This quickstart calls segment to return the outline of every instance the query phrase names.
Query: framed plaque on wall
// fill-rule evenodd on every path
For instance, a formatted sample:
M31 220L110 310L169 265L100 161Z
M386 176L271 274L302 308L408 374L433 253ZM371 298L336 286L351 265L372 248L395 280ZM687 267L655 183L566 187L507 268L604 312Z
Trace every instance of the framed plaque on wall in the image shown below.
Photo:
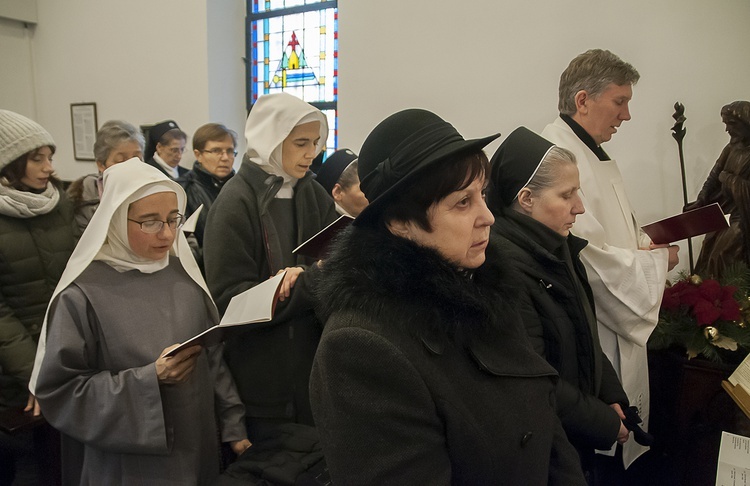
M74 154L74 159L81 161L94 161L95 158L93 149L98 128L96 103L75 103L71 104L71 120Z

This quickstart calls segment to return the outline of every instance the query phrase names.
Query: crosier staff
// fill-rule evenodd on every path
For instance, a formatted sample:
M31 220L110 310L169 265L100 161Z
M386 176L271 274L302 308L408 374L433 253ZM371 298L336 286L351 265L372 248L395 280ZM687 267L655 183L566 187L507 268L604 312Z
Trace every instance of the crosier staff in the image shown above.
M684 105L677 101L674 106L675 111L672 116L675 120L675 125L671 128L673 137L676 141L678 145L678 149L681 173L683 198L683 207L687 206L688 202L687 190L686 183L685 166L682 142L686 133L686 130L683 125L686 118L684 115ZM689 257L689 269L691 276L694 270L693 255L692 238L687 238Z

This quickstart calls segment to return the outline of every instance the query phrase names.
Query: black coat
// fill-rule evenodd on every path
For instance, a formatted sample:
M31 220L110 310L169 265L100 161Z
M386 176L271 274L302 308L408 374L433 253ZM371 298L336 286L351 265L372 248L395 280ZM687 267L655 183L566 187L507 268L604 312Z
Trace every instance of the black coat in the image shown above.
M234 171L224 178L219 178L205 170L200 163L196 161L193 166L192 170L180 176L176 181L182 186L186 193L187 199L186 211L185 217L189 217L203 204L203 208L199 216L194 233L200 247L202 248L203 244L203 238L207 219L210 208L213 203L218 196L225 183L233 177L235 173Z
M530 348L522 326L510 305L513 296L512 279L503 269L483 267L470 275L458 271L435 252L381 230L350 226L336 244L334 252L324 263L320 273L319 314L326 323L310 377L311 403L333 484L566 484L584 484L577 455L565 436L554 409L554 370Z
M235 380L239 394L245 406L251 434L253 427L267 421L313 424L308 395L309 373L322 328L315 315L308 285L313 282L315 272L314 260L297 255L296 264L307 269L299 277L289 299L277 304L274 320L267 325L247 326L249 330L226 342L225 360ZM220 312L224 311L232 297L270 278L283 268L280 236L269 211L269 206L282 185L282 178L265 172L262 168L246 159L237 173L224 187L210 209L205 232L203 252L207 284ZM291 247L297 247L337 218L333 202L309 173L296 183L293 199L298 240ZM250 435L251 442L258 436Z
M627 397L611 364L599 345L593 297L579 253L588 242L571 234L566 239L530 217L506 208L495 212L496 221L492 228L490 243L511 257L512 262L520 270L524 291L516 301L532 345L561 375L557 387L557 405L563 425L570 440L582 454L592 455L595 449L609 449L616 440L620 425L619 416L608 404L619 403L624 407L628 404ZM506 263L489 261L489 265L503 265Z
M166 175L169 178L174 180L173 174L168 172L158 163L152 158L144 162L156 168ZM190 170L181 166L177 166L178 173L178 177L182 177Z

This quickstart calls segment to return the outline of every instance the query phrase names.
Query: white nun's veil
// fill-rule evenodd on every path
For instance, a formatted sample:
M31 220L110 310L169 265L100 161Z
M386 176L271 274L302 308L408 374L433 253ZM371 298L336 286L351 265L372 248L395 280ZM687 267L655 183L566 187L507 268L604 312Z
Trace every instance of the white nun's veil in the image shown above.
M168 255L164 260L156 262L145 260L132 253L127 242L127 210L130 203L149 195L161 192L176 192L179 212L183 214L187 203L185 193L180 185L170 179L159 170L144 163L139 158L133 158L128 161L113 165L104 171L103 178L104 189L100 204L72 254L50 300L40 335L34 366L29 385L30 392L34 393L39 370L46 350L46 335L49 312L57 296L66 288L95 260L103 260L120 272L136 270L145 273L151 273L161 269L169 264ZM209 307L209 314L218 322L218 313L211 298L210 293L191 252L189 245L182 231L177 231L177 235L169 254L176 256L188 275L204 290Z
M245 133L247 144L246 157L269 173L283 178L283 185L275 197L288 199L292 198L297 179L286 173L283 168L282 157L282 144L296 126L306 123L316 121L320 123L319 138L316 148L316 155L320 153L325 145L328 135L328 124L326 116L319 110L301 99L288 93L282 92L261 96L255 104L246 121Z

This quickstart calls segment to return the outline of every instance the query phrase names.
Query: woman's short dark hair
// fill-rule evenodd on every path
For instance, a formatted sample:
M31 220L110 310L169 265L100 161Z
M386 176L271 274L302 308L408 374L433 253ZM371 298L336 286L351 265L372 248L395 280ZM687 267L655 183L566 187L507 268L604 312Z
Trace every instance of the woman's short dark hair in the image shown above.
M380 216L380 223L384 226L393 221L413 222L427 232L431 232L432 228L430 224L428 211L431 206L456 191L463 190L479 177L485 177L489 170L489 161L485 153L481 150L457 156L430 166L429 170L413 178L410 184L386 206Z
M3 185L21 191L28 191L29 187L22 183L21 179L25 177L28 160L29 157L33 155L43 147L39 147L18 157L3 168L0 172L0 178L3 178ZM54 175L50 175L49 182L59 185L60 181ZM54 155L56 147L52 146L47 146Z
M199 127L193 135L192 144L194 150L203 151L206 145L209 141L220 142L229 137L232 141L234 147L237 148L237 133L221 124L215 123L209 123Z

